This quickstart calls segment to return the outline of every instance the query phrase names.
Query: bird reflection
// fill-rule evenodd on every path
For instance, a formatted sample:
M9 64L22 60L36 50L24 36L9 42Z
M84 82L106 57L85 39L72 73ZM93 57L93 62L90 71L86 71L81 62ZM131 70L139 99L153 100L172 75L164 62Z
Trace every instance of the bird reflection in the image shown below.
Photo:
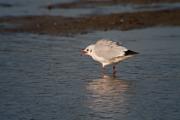
M101 116L113 117L112 116L113 114L119 112L126 112L126 107L128 104L126 100L127 94L124 92L127 92L129 88L129 82L126 81L128 80L119 80L113 77L108 76L104 76L103 78L93 80L89 83L88 84L86 88L87 88L89 95L87 105L95 114L101 114ZM108 115L110 116L107 116Z

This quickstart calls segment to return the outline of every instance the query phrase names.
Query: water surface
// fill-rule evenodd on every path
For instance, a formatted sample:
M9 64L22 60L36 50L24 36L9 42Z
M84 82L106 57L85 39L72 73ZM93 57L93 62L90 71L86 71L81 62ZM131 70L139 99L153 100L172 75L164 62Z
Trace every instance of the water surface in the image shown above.
M58 15L62 16L75 17L90 15L98 15L116 13L132 12L145 11L163 10L168 9L179 9L180 7L180 3L163 3L155 4L157 3L150 4L144 5L146 4L122 4L106 6L94 6L86 8L83 7L83 6L79 8L71 8L67 9L59 8L51 10L49 10L45 7L52 4L67 3L74 1L75 0L50 0L52 1L46 0L2 0L0 2L0 15L1 17L8 16L15 16L40 15L53 15L57 16Z
M84 35L78 35L71 37L64 37L32 34L28 33L0 33L0 99L0 119L3 120L62 120L75 120L79 119L86 120L117 120L121 119L126 120L154 120L158 119L167 120L178 120L180 117L179 111L180 105L179 100L180 84L179 80L180 76L179 72L180 68L180 42L179 27L156 27L147 29L124 31L126 32L116 31L99 32L98 31ZM106 76L101 78L101 69L100 65L89 58L88 57L80 56L80 49L101 38L109 38L121 42L127 47L140 53L140 54L135 57L121 63L117 67L117 77L112 79L112 69L110 65L106 70Z

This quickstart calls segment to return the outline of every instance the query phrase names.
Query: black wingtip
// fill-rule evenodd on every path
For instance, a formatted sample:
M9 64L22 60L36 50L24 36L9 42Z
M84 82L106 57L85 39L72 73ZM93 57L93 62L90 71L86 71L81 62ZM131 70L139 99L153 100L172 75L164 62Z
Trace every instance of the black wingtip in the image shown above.
M134 51L128 50L126 51L125 52L125 56L138 54L139 53Z

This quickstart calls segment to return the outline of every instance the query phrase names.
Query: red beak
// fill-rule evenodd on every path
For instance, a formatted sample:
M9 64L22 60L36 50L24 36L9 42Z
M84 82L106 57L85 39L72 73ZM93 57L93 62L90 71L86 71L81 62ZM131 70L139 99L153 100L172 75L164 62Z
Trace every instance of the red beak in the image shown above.
M86 51L83 50L85 49L81 49L81 56L84 55L86 55Z

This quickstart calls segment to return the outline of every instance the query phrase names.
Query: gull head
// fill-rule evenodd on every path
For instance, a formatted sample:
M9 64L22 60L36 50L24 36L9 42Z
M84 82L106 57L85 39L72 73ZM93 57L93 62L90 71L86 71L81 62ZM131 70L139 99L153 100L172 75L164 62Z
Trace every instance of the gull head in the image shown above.
M81 53L84 55L92 56L93 54L94 49L95 45L93 44L90 45L86 47L86 48L81 50Z

